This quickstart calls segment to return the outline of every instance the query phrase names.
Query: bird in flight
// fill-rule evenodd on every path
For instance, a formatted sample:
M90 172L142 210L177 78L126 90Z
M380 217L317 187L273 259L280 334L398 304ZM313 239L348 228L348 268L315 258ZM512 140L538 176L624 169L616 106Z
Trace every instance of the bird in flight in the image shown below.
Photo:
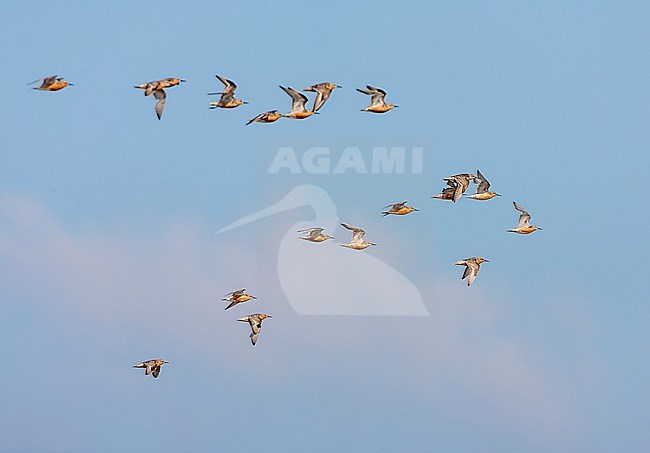
M518 225L515 228L507 230L509 232L514 232L520 234L529 234L537 230L542 230L542 228L534 225L530 225L531 215L522 207L513 201L514 208L521 213L519 217Z
M301 93L290 87L285 87L281 86L279 87L292 98L292 106L290 112L281 116L294 119L302 119L306 118L315 114L314 110L308 110L306 107L306 103L308 102L308 98Z
M235 99L234 95L236 90L237 86L234 82L223 77L218 75L214 75L225 85L224 91L220 92L212 92L207 95L221 95L219 101L214 101L209 103L211 109L220 108L224 108L228 109L235 108L243 104L247 104L249 103L240 99Z
M450 178L445 178L448 187L442 189L441 193L435 195L430 198L434 198L444 200L453 200L458 184L454 179Z
M298 232L303 233L307 233L307 235L299 238L307 241L320 243L329 239L333 239L333 237L322 233L324 229L319 227L310 228L298 230Z
M387 211L382 211L383 216L391 215L400 215L400 216L408 214L414 211L420 211L413 207L406 205L407 201L396 203L389 205L385 206L385 208L391 208Z
M464 174L457 174L444 179L451 187L452 183L449 182L451 181L453 182L454 191L452 199L454 203L458 201L468 188L470 183L477 177L471 174L467 173Z
M256 122L263 123L271 123L276 121L282 117L283 115L276 110L272 110L260 114L253 118L248 121L246 125Z
M478 169L477 174L475 180L474 180L477 185L476 193L471 195L465 195L465 197L477 200L488 200L500 195L498 193L489 190L490 186L489 182L482 174Z
M272 318L272 316L262 313L256 313L243 318L238 319L237 321L244 322L248 322L251 328L252 332L250 335L250 338L253 346L255 346L262 327L262 321L267 318Z
M356 90L362 93L371 96L371 102L369 106L360 110L375 113L384 113L390 110L399 106L391 104L385 102L385 98L387 94L384 90L367 84L366 89L358 89Z
M478 274L480 269L480 264L484 262L490 262L484 258L478 257L473 257L471 258L467 258L463 260L458 261L453 264L458 265L462 265L466 266L466 267L462 276L462 280L468 277L468 286L470 286Z
M333 83L323 82L308 87L303 89L303 91L317 92L314 102L312 110L313 112L317 112L324 104L328 99L334 89L342 87Z
M156 379L160 373L162 364L166 364L170 363L161 359L153 359L138 364L133 366L133 368L145 368L145 375L151 375Z
M158 101L155 105L155 109L158 119L160 120L164 111L166 100L166 93L163 89L175 86L186 80L178 78L167 78L162 80L152 81L135 86L135 88L144 89L144 95L147 96L153 94L155 99Z
M372 246L376 246L377 244L365 241L364 239L365 231L361 228L353 226L344 223L340 223L343 227L353 232L351 241L346 244L340 244L341 246L358 250L362 250L368 247Z
M47 91L58 91L68 86L73 86L75 85L65 80L61 77L56 76L58 75L53 75L42 79L38 79L28 84L31 85L37 82L41 81L41 85L37 87L32 88L36 90Z
M221 300L231 302L225 309L226 310L233 307L238 304L246 302L252 299L257 299L256 297L245 293L246 289L242 289L229 293Z

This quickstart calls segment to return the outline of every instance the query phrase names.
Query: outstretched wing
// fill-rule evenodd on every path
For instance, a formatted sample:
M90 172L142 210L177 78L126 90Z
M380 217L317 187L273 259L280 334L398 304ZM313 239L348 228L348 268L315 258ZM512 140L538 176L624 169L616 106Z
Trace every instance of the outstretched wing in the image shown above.
M262 325L262 321L258 318L251 318L250 324L251 326L252 332L255 334L259 334L261 330Z
M237 86L234 82L219 75L215 76L223 83L225 87L223 93L224 94L225 94L229 93L234 94L235 90L236 90Z
M54 76L50 76L43 79L43 83L42 86L43 88L47 88L57 81L57 75L52 75Z
M395 203L385 206L385 208L391 207L391 211L396 211L402 208L406 205L407 201L402 201L404 202Z
M518 223L518 227L529 227L530 225L531 216L524 208L519 205L514 201L513 202L514 207L517 211L521 212Z
M164 90L163 89L158 90L153 91L154 98L158 100L158 101L155 106L155 110L158 118L160 120L163 114L166 101L166 94Z
M254 122L257 122L264 119L267 119L270 114L273 114L277 112L277 110L272 110L260 114L255 117L247 122L246 125L248 125Z
M324 87L320 84L315 86L315 90L317 94L314 101L313 110L315 112L319 110L329 98L332 91Z
M233 298L237 298L245 294L246 289L245 288L233 292L232 294Z
M468 261L467 264L468 268L467 266L466 272L469 271L468 287L469 285L470 287L472 283L476 277L479 271L480 267L479 265L472 261Z
M248 125L254 122L257 122L264 117L267 113L262 113L249 120L246 124L247 125Z
M367 86L368 90L372 93L371 102L371 106L378 106L385 105L385 97L387 93L383 90L379 88L368 85Z
M347 229L353 231L352 239L351 242L354 243L359 243L363 242L363 238L365 234L365 231L361 228L343 223L341 223L342 226Z
M308 235L311 237L316 237L320 235L323 231L323 228L312 228Z
M279 87L288 94L292 99L292 105L291 112L301 111L305 111L305 106L309 99L301 93L295 90L290 87L285 87L281 86Z
M481 174L480 170L477 169L477 178L480 182L477 188L476 194L477 193L487 193L489 190L490 184L488 180Z

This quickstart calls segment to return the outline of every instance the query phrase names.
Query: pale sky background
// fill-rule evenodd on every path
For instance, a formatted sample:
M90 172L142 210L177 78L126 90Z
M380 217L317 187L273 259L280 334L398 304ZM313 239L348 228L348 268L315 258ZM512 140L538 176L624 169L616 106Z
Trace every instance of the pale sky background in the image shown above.
M648 379L648 222L646 180L650 166L650 58L647 2L372 2L284 3L203 2L157 4L116 1L108 3L14 1L0 17L0 125L0 451L432 451L646 451L650 448ZM277 268L281 240L298 223L315 221L314 210L303 206L216 236L214 231L280 200L301 183L320 187L329 194L341 220L366 227L368 239L381 245L363 252L390 266L416 286L430 316L303 316L296 313L283 290ZM265 169L279 146L371 149L372 145L424 146L424 172L419 175L265 175ZM278 84L300 89L323 80L342 84L316 118L244 127L246 121L266 109L288 110L289 100ZM454 205L428 198L444 186L442 177L479 168L503 196L484 204L465 199ZM344 294L353 291L327 272L368 257L337 246L349 237L339 226L333 241L303 250L334 257L314 268ZM209 111L207 92L220 88L215 73L235 80L247 105L231 111ZM153 101L132 85L175 75L188 81L169 90L163 121L156 120ZM368 83L384 88L400 108L381 116L358 112L369 100L354 90ZM524 238L504 232L518 221L512 199L526 207L544 230ZM474 255L490 259L469 289L453 261ZM233 320L259 310L271 314L254 349L246 326ZM33 91L26 83L54 73L76 84L57 93ZM246 286L260 300L223 312L222 294ZM400 302L367 267L357 266L369 296L382 292L394 306ZM403 218L381 218L382 206L406 199L422 211ZM156 381L130 366L156 356L170 361ZM295 260L298 268L318 262Z

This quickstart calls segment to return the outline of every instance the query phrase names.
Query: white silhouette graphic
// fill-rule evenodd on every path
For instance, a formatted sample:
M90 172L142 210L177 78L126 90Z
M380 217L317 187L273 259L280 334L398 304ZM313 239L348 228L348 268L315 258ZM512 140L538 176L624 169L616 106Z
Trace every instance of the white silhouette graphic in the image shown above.
M416 286L405 276L367 251L352 251L339 247L335 241L328 241L318 244L300 240L298 230L318 226L334 236L347 237L349 232L340 227L336 206L326 191L320 187L312 185L302 185L293 189L278 203L243 218L219 230L216 235L286 211L308 205L315 211L315 219L294 224L289 227L279 245L277 268L280 284L289 303L298 314L305 315L425 316L430 315ZM380 246L390 246L387 241Z

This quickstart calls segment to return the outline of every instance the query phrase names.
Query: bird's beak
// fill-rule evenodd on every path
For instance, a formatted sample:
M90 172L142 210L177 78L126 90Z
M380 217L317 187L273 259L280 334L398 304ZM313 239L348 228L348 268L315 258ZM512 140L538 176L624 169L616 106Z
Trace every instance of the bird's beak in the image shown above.
M394 108L399 108L399 105L394 105Z
M267 315L267 318L272 318L272 316L271 315Z
M543 230L543 228L539 227L538 226L538 230Z
M72 83L68 83L69 86L74 86L74 84Z
M186 80L182 79L180 79L180 82L186 82Z
M500 194L496 194L496 196L502 196Z
M167 361L165 361L162 363L169 364L171 363Z
M336 88L344 88L342 86L338 85L336 85Z
M250 296L253 298L251 299L256 299L258 298L254 296Z
M243 104L249 104L249 102L245 101L243 101Z
M414 211L419 211L419 209L415 208L414 207Z
M484 260L484 262L491 262L488 260Z

